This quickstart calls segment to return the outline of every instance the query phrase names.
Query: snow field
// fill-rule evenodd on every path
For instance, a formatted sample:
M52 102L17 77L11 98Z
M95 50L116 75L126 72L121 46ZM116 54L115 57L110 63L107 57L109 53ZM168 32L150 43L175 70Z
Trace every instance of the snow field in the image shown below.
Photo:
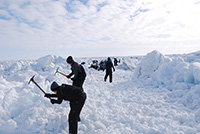
M197 133L196 129L193 128L193 124L194 114L190 113L192 111L182 111L180 107L166 101L166 94L170 93L170 91L165 89L160 90L154 89L148 89L140 88L138 89L134 87L134 83L130 80L131 78L127 79L128 81L123 82L115 84L114 83L106 85L101 81L95 80L97 83L97 85L101 83L104 85L101 89L97 87L95 90L98 95L95 95L92 91L91 101L93 97L98 96L98 99L96 99L95 104L91 107L96 107L94 112L88 108L89 115L95 115L87 119L91 125L95 126L96 123L100 125L100 129L94 129L94 127L90 129L89 133L106 134L118 134L125 133L129 134L138 133L152 134L159 133L157 134L166 133ZM120 72L120 70L116 70L119 72L130 76L132 72ZM117 82L119 78L114 77ZM88 111L86 107L84 111ZM99 123L100 120L101 126Z
M121 57L121 62L113 74L113 83L109 83L109 77L105 83L103 80L105 72L92 69L88 69L89 65L94 58L80 58L75 60L80 63L86 61L84 67L87 73L87 77L84 85L84 89L87 94L87 99L81 115L82 121L79 123L78 134L120 134L124 133L129 134L195 134L200 133L200 73L199 52L186 55L175 55L165 56L156 51L154 51L143 57ZM44 94L32 83L28 84L31 77L36 74L35 81L47 92L51 92L49 87L52 82L56 80L59 84L66 83L71 84L71 81L59 74L54 75L57 68L62 72L66 74L70 73L70 66L67 65L64 58L49 55L41 58L35 61L0 61L0 133L7 134L13 133L18 134L36 133L45 134L53 134L57 133L64 134L68 134L68 124L69 102L64 101L61 105L52 105L47 98L43 98ZM96 58L99 60L105 59L103 58Z

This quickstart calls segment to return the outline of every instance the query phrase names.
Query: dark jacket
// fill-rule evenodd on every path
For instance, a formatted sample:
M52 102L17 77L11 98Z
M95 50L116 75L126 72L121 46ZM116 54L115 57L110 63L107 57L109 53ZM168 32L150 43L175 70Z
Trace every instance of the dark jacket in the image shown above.
M106 69L106 73L112 73L112 67L115 72L115 69L112 62L110 58L108 58L107 62L105 64Z
M84 68L76 62L73 62L71 66L71 68L72 72L66 77L70 78L73 74L74 76L73 80L74 79L75 80L79 77L86 77L86 74Z
M58 100L54 100L52 99L54 103L56 103L61 104L63 100L66 100L71 102L75 102L77 101L79 97L81 97L84 92L83 92L82 88L80 88L78 87L65 84L62 84L57 90L57 94L51 94L51 97L56 97L57 99Z

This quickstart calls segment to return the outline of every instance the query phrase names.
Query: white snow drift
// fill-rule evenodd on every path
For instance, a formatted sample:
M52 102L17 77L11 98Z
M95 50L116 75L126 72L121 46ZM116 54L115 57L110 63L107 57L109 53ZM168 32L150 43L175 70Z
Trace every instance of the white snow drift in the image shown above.
M106 59L102 57L96 58L75 58L79 63L86 62L84 66L87 73L87 77L84 85L84 89L87 94L87 100L82 112L78 130L79 134L158 134L193 134L200 133L200 59L200 51L195 53L180 55L163 55L156 50L142 57L119 57L121 61L113 75L113 83L105 82L103 80L105 72L88 68L93 59L102 60ZM64 102L60 105L52 105L47 98L44 98L44 94L32 83L28 84L31 77L36 74L35 80L46 92L50 92L49 85L56 80L59 84L66 83L71 84L71 81L65 77L55 73L58 66L60 71L66 74L70 73L70 66L66 63L64 58L50 55L31 61L0 61L0 133L8 134L12 133L19 134L35 133L46 134L53 134L57 133L68 134L68 123L67 119L69 110L69 106L68 102Z

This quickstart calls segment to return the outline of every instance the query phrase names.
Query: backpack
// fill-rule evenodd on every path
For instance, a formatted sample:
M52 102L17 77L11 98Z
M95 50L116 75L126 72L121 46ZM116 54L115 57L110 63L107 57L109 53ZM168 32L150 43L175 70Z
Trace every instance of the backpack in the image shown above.
M80 66L80 70L79 74L85 78L86 77L86 73L85 70L81 64L78 66Z

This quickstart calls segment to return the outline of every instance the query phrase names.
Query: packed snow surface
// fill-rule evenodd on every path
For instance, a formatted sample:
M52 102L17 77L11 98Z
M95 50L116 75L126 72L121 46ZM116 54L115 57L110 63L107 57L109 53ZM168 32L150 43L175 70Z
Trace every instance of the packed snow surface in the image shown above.
M105 72L88 68L93 60L105 60L105 57L93 58L74 58L78 63L85 62L84 67L87 73L87 77L84 86L84 90L87 94L87 99L81 114L81 121L78 125L78 133L81 134L195 134L200 133L200 51L195 53L180 55L163 55L157 51L152 51L145 56L137 57L117 57L120 61L119 65L115 67L116 71L113 74L113 83L105 82L103 80ZM42 134L54 134L58 133L63 134L68 134L68 124L69 102L65 101L60 105L56 104L52 105L47 98L44 98L44 94L32 82L28 84L31 77L36 74L35 81L48 93L50 93L50 85L54 80L60 84L64 83L71 84L72 82L65 77L59 74L54 74L59 66L59 71L69 75L71 67L65 62L65 58L51 55L48 55L37 60L5 61L0 61L0 134L33 134L37 133Z

